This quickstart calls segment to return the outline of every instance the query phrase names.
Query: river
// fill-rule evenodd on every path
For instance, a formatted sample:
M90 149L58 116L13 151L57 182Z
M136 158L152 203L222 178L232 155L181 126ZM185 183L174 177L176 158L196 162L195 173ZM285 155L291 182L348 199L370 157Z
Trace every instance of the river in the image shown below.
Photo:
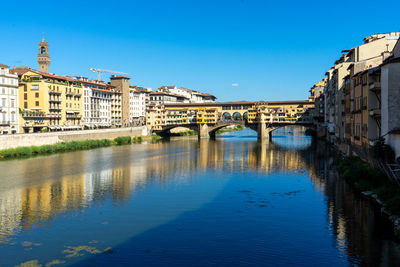
M104 148L25 159L0 162L0 266L13 266L24 263L33 266L262 266L400 266L400 245L394 241L391 224L375 204L356 193L338 177L333 169L333 160L324 144L315 143L305 135L301 127L277 129L271 142L257 142L256 134L248 129L223 135L214 140L198 140L194 138L177 138L153 144L140 144Z

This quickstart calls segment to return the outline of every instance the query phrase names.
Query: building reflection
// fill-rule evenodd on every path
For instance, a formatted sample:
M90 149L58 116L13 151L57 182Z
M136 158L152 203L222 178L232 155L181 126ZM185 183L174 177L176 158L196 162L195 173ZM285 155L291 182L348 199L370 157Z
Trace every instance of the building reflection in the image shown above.
M314 150L313 164L310 165L310 176L315 186L323 192L326 198L327 212L327 218L329 225L335 236L336 247L348 260L350 265L361 266L398 266L400 262L400 246L393 240L392 225L385 216L381 216L380 208L370 201L355 193L349 185L342 179L337 174L334 170L333 159L325 145L317 144Z
M287 145L288 141L283 145L279 142L260 142L250 141L192 140L188 139L177 142L161 143L146 145L138 145L136 150L120 147L94 152L86 151L66 154L52 161L39 158L24 162L21 175L27 179L23 185L15 188L1 188L0 197L0 242L5 242L23 226L37 227L39 222L47 222L66 211L83 209L93 204L111 200L115 204L122 204L130 199L133 194L154 182L161 184L179 180L186 182L198 172L221 171L221 173L240 172L258 172L262 173L283 172L308 172L314 187L325 195L327 210L327 219L335 237L335 246L353 265L374 266L395 266L400 260L400 250L394 241L386 236L391 236L386 231L390 226L371 203L356 195L347 184L337 177L332 169L333 161L323 144L310 144L310 139L303 139L309 144L300 148ZM33 184L27 181L35 180L36 176L46 174L45 180L40 180ZM34 167L40 162L40 172ZM65 168L69 172L60 172ZM73 173L75 169L78 173Z

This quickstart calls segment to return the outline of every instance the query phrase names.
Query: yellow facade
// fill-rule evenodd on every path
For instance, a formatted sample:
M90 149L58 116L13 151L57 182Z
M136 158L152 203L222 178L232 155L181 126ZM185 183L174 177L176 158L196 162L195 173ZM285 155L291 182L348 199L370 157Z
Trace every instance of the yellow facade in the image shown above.
M196 114L196 122L199 124L206 124L210 123L213 124L217 123L218 119L218 112L216 108L211 108L205 107L203 108L198 108Z
M166 110L165 113L166 120L166 124L187 124L188 122L188 120L187 111L183 110Z
M209 124L216 124L222 121L234 121L241 122L245 121L250 124L262 122L269 123L282 123L286 124L295 123L311 124L313 117L312 111L314 107L314 102L308 101L277 101L273 102L231 102L206 104L168 104L162 107L150 106L147 111L147 127L154 130L162 130L162 126L177 124L181 124L181 117L171 118L177 114L187 114L187 118L186 123Z
M164 106L160 105L155 105L153 104L149 106L148 107L146 111L146 126L150 129L157 130L161 130L163 125L165 125L165 123L163 123L163 115L165 118L165 115Z
M83 90L82 84L79 81L66 77L43 73L31 70L20 73L19 94L20 120L21 132L35 132L47 130L67 130L82 129L82 124L81 119L83 111L83 100L82 96Z
M248 122L251 123L265 122L266 123L300 123L298 122L311 123L312 121L312 114L309 113L310 110L314 108L314 103L311 102L306 104L296 104L298 105L290 104L278 104L262 104L262 103L254 105L251 109L248 110Z

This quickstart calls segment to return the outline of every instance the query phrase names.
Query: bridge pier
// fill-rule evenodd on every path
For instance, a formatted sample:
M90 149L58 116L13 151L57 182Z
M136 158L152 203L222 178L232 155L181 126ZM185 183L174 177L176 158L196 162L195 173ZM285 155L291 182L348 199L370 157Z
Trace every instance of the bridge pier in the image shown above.
M199 139L208 139L210 138L210 134L208 125L206 124L199 124L199 126L198 135Z
M257 132L257 137L259 141L263 141L268 140L269 142L272 138L272 134L271 133L272 129L268 127L267 127L266 123L258 123Z

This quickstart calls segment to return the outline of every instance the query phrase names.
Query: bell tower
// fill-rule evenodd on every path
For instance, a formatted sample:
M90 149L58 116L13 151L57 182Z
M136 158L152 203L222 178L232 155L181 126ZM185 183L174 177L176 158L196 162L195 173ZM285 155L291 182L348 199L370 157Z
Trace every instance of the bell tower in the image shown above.
M43 35L43 38L41 42L39 42L39 50L38 57L39 71L46 72L44 73L49 73L50 57L49 53L48 52L48 42L46 41L45 40Z

